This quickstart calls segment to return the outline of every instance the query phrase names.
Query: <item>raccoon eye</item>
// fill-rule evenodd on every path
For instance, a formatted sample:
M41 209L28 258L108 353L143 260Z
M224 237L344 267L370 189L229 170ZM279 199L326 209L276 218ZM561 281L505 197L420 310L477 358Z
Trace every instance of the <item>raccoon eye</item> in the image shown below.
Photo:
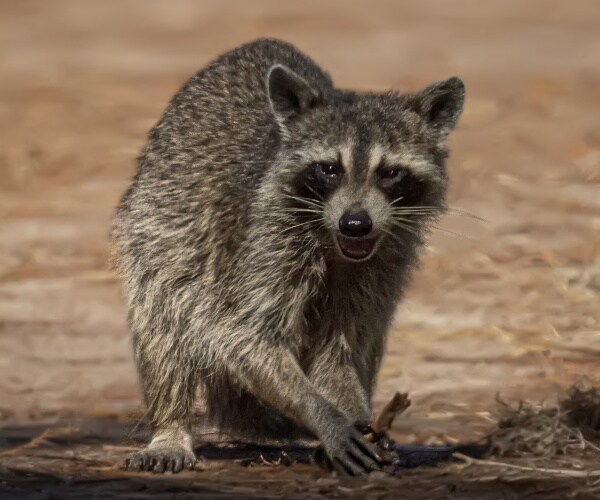
M379 174L381 179L385 179L390 180L395 179L400 177L404 170L399 167L392 167L394 168L383 169Z
M429 187L427 181L413 175L408 171L402 171L400 176L391 180L381 179L379 186L387 195L393 205L408 206L415 206L425 201L428 197Z
M336 163L328 163L321 162L313 164L319 173L324 176L330 178L338 177L342 172L341 166Z

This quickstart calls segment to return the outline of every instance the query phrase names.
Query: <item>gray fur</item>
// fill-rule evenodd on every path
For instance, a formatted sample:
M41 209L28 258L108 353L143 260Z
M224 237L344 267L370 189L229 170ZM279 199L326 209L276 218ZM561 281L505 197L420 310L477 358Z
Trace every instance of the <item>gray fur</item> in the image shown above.
M344 456L358 439L352 425L370 421L373 386L384 351L386 330L416 260L426 222L443 210L446 181L444 140L461 113L464 85L457 77L431 86L419 95L363 94L333 89L331 78L312 61L289 44L274 40L259 40L224 54L190 79L174 97L153 130L138 161L138 170L119 206L113 232L117 261L124 276L135 356L155 437L147 450L129 457L128 466L135 469L178 470L193 463L190 422L197 385L203 389L210 419L229 432L249 434L256 438L313 435L320 439L329 457L344 464ZM426 209L400 214L374 183L375 167L387 158L401 161L427 184ZM356 205L368 210L380 235L374 255L360 262L342 258L334 242L339 216ZM296 176L312 162L341 160L345 173L340 185L327 199L305 203L289 198ZM359 463L375 468L368 457L360 457ZM346 472L357 473L354 465L346 465Z

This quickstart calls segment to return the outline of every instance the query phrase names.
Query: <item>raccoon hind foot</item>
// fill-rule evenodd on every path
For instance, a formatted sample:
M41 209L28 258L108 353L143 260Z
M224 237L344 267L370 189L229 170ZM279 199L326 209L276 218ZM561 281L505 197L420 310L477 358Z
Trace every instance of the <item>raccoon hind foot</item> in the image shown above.
M193 451L180 445L164 446L149 447L141 451L131 453L127 455L124 465L127 470L134 471L151 471L157 473L170 472L177 473L183 470L193 470L195 464L197 459Z

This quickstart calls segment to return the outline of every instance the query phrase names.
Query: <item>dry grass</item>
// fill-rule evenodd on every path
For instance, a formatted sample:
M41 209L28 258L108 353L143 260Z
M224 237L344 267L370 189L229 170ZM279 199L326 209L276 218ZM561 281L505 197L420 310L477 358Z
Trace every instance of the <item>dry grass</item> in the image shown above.
M490 434L491 454L498 457L526 457L542 459L549 459L559 455L580 455L587 451L600 452L598 445L600 408L600 389L592 387L585 389L575 385L568 392L568 396L558 404L551 406L522 400L515 408L498 398L498 402L501 406L501 416L497 429Z

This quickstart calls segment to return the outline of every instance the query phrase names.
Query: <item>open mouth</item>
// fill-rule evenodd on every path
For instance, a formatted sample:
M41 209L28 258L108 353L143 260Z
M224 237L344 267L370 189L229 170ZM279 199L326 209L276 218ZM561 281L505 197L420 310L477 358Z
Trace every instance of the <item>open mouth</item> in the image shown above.
M375 248L377 237L366 238L346 237L342 235L337 235L337 240L340 251L345 257L351 260L364 260L371 256Z

